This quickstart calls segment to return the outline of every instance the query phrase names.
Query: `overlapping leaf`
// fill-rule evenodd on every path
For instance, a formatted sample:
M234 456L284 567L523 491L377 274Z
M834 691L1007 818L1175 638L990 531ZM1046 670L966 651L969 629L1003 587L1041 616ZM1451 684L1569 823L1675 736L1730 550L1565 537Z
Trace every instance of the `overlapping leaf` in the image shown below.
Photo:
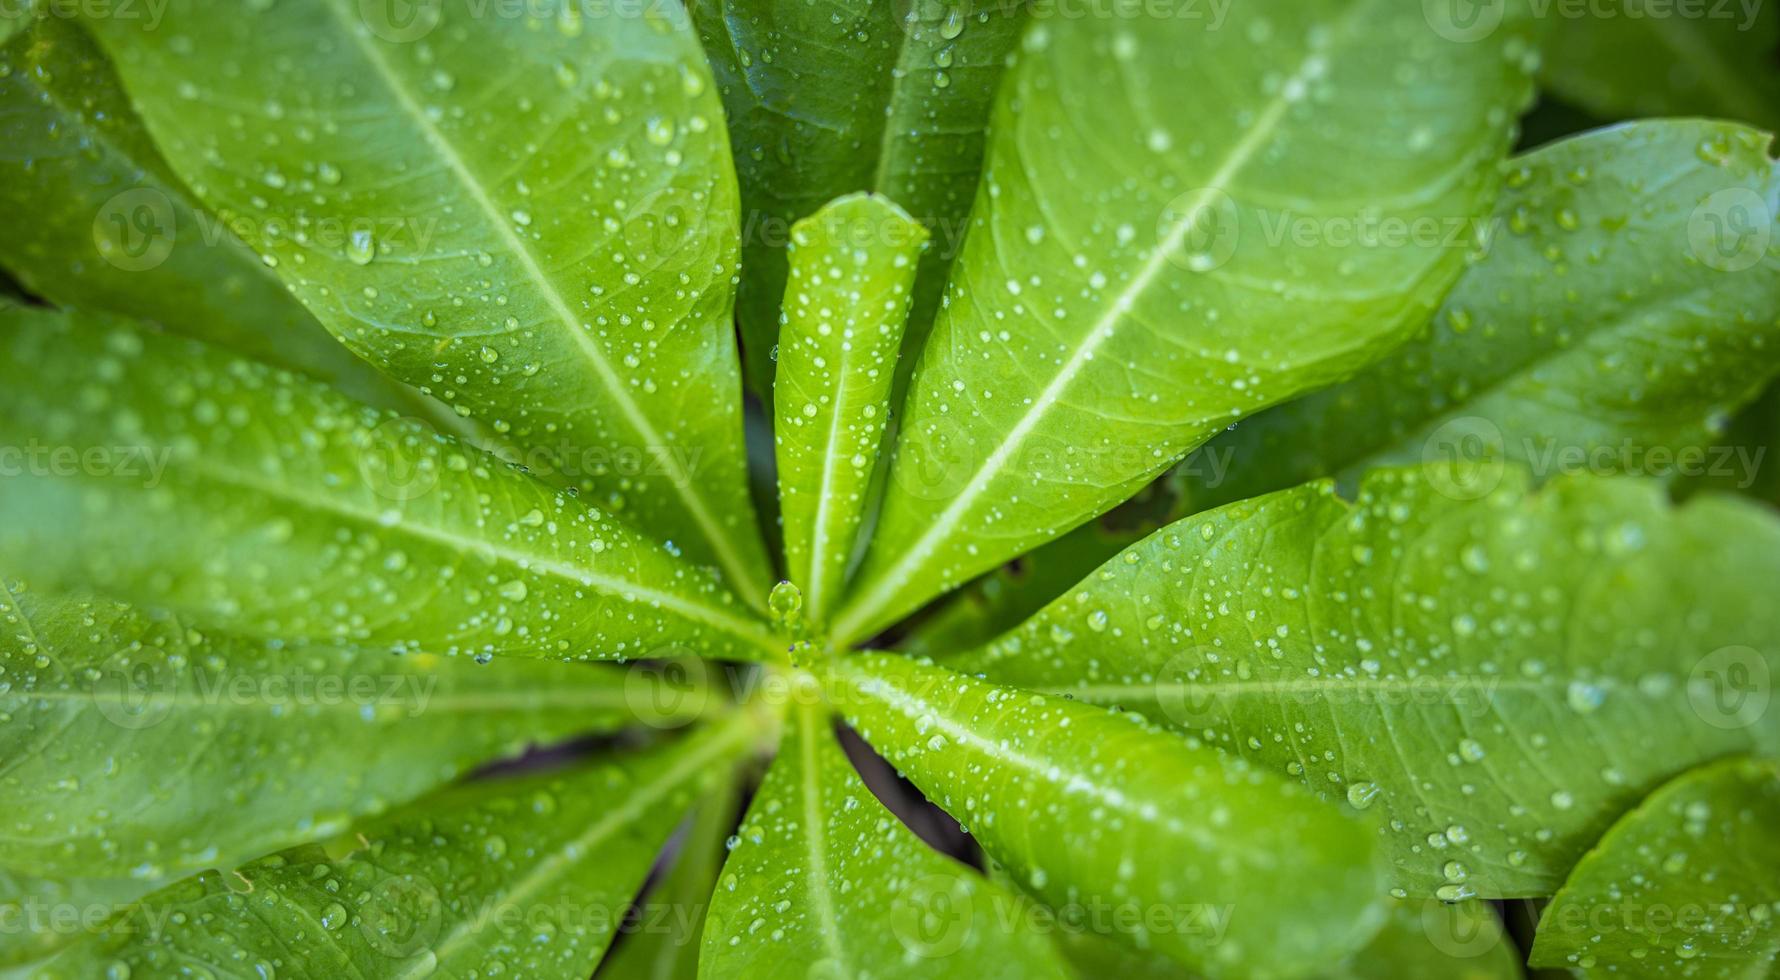
M780 328L779 305L786 284L788 232L792 225L835 197L858 191L876 192L904 208L933 232L935 245L923 256L908 333L911 364L928 330L949 266L958 252L979 173L989 109L1008 57L1027 18L1025 0L892 3L852 0L817 5L791 0L694 0L690 5L725 103L743 199L744 273L737 300L747 373L755 390L768 393L775 374L772 359Z
M7 760L0 782L11 805L0 819L0 867L45 878L159 880L236 862L344 829L347 822L413 798L476 766L536 743L618 728L640 718L661 726L683 720L663 711L646 674L634 678L609 668L515 660L483 667L466 658L266 648L209 636L177 620L157 621L115 603L37 594L14 581L0 588L0 756Z
M0 48L0 200L14 220L9 233L0 240L0 262L38 295L57 303L135 316L278 365L312 374L362 399L419 416L446 431L466 428L462 419L438 402L384 377L345 348L310 316L258 257L223 222L192 199L155 150L102 52L65 16L35 17L27 29Z
M733 778L712 789L698 803L671 867L640 901L618 946L600 963L599 980L695 980L698 974L699 948L711 902L727 850L727 842L736 825L738 788Z
M972 231L912 383L881 521L850 600L834 617L837 640L864 639L930 598L1107 510L1236 419L1353 373L1424 321L1458 273L1479 218L1487 214L1514 115L1527 97L1531 59L1522 7L1487 39L1455 40L1432 25L1418 6L1372 0L1319 0L1280 16L1261 5L1234 5L1219 29L1187 19L1088 18L1037 24L1002 92Z
M1309 975L1320 980L1422 980L1432 977L1448 977L1457 980L1522 980L1519 956L1495 913L1481 901L1446 903L1431 899L1419 902L1391 901L1386 922L1368 945L1337 965L1322 967ZM1078 980L1102 980L1111 976L1124 980L1180 980L1181 970L1163 956L1135 952L1067 923L1058 923L1051 932L1070 960Z
M1415 897L1511 897L1549 894L1586 847L1654 784L1726 751L1780 750L1780 716L1766 710L1766 678L1780 671L1780 611L1762 595L1726 585L1780 576L1780 520L1745 502L1708 497L1674 510L1654 482L1575 478L1532 494L1521 470L1498 471L1502 484L1487 496L1444 495L1446 470L1375 470L1350 505L1321 483L1232 505L1173 524L1113 559L1021 629L949 664L1006 683L1129 708L1297 778L1322 796L1381 813L1399 887Z
M835 739L827 708L812 701L793 704L778 757L746 815L716 894L701 956L700 976L711 978L751 976L923 977L939 972L979 978L1062 978L1064 969L1046 940L1021 928L1021 900L974 871L933 851L878 802L856 773Z
M1585 15L1550 16L1542 83L1565 99L1605 118L1664 115L1721 117L1754 123L1769 128L1780 126L1780 69L1772 57L1780 38L1780 11L1760 2L1724 2L1666 5L1642 0L1589 8Z
M886 199L859 195L838 199L799 223L794 230L775 385L775 445L789 580L803 589L806 614L819 624L843 584L865 514L890 407L890 397L918 259L928 236L923 227Z
M1230 455L1229 477L1213 485L1202 472L1185 481L1193 510L1234 501L1332 474L1350 488L1368 467L1398 463L1521 462L1543 479L1568 471L1700 475L1718 468L1748 472L1760 462L1721 451L1723 420L1780 369L1780 253L1768 249L1780 226L1780 177L1766 151L1771 136L1739 125L1699 120L1662 120L1602 130L1545 147L1511 164L1489 252L1464 273L1424 338L1417 339L1350 381L1245 421L1207 447Z
M749 718L737 715L674 744L572 773L477 782L428 798L415 806L358 824L350 836L284 851L225 874L206 872L147 897L100 935L70 946L38 973L45 980L116 976L156 976L201 969L224 975L318 978L506 975L573 980L587 976L613 938L627 906L686 806L725 775L721 763L749 749L754 730Z
M1615 825L1580 863L1542 914L1530 961L1536 966L1638 978L1741 978L1771 976L1780 956L1780 839L1773 831L1780 823L1780 764L1741 758L1722 761L1688 773L1665 785Z
M737 195L718 103L703 58L677 3L586 24L579 4L514 8L460 0L412 6L326 1L245 6L175 0L155 30L114 17L93 23L172 168L212 207L249 228L247 239L331 332L386 371L471 413L526 450L533 469L552 470L593 491L601 503L698 559L716 561L748 602L763 603L769 571L746 491L732 312Z
M1152 948L1208 976L1292 976L1360 949L1380 923L1383 886L1370 829L1267 772L1219 752L1157 731L1139 720L1058 698L989 684L901 655L865 654L841 659L832 666L831 696L851 725L930 797L958 819L1019 881L1053 905L1097 911L1091 927L1138 948Z
M707 570L694 567L594 507L422 426L365 408L310 382L182 339L155 335L90 315L17 310L0 314L0 444L17 448L16 471L0 498L0 560L42 584L73 584L191 615L200 624L273 640L350 643L436 653L509 653L558 659L625 658L691 651L750 659L774 655L781 648Z

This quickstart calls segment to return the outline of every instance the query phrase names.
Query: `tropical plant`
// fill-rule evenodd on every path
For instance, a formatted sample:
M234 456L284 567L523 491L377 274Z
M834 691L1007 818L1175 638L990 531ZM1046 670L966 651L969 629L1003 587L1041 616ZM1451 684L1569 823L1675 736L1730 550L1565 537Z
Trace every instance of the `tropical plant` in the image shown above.
M1524 962L1488 900L1549 900L1529 945L1533 964L1623 975L1757 976L1780 954L1780 717L1767 703L1780 658L1780 519L1765 471L1780 363L1780 188L1767 134L1736 121L1629 121L1514 153L1520 117L1546 79L1540 126L1647 111L1760 110L1774 74L1750 53L1774 26L1583 21L1534 1L946 5L748 0L592 4L565 0L160 0L26 7L3 21L0 303L0 971L39 977L1218 977L1519 975ZM1690 58L1671 93L1601 51L1663 42Z

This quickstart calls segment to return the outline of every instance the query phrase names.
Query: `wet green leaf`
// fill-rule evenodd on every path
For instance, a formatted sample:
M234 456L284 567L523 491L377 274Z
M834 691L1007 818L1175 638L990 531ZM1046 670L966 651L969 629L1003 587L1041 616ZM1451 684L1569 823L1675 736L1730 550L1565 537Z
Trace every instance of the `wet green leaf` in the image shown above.
M803 591L805 616L821 624L833 597L841 590L866 512L872 479L890 410L890 395L917 263L928 233L897 206L882 198L856 195L839 199L799 222L793 231L784 308L785 323L775 377L775 443L789 580Z
M176 619L157 621L115 603L37 594L16 583L0 585L0 753L8 762L0 783L10 804L0 818L0 867L41 877L164 879L233 863L344 829L348 821L412 799L482 763L576 734L614 730L633 720L671 726L697 698L674 698L681 715L662 712L647 675L629 676L613 668L512 659L485 666L466 658L266 648L207 635Z
M1780 10L1758 0L1666 5L1642 2L1591 6L1585 15L1552 16L1545 38L1542 83L1565 99L1605 118L1670 115L1724 117L1772 128L1780 125L1780 68L1773 56L1780 39Z
M104 56L77 25L62 16L33 18L28 29L0 48L0 195L0 203L14 219L9 234L0 238L0 262L34 293L56 303L135 316L278 365L312 374L364 400L421 417L447 432L466 428L445 405L384 377L328 334L233 232L192 198L157 153Z
M1064 977L1063 967L1048 943L1022 927L1023 900L973 870L933 851L879 802L858 776L836 740L828 710L813 695L792 706L777 759L747 813L717 889L701 955L700 976L711 978L755 976L924 977L940 974L980 978Z
M1766 710L1769 678L1780 671L1780 608L1736 583L1780 576L1780 519L1738 500L1710 497L1675 510L1654 481L1561 479L1535 495L1521 470L1496 471L1502 484L1481 498L1473 476L1462 493L1414 468L1371 473L1350 505L1323 482L1223 508L1173 524L1116 557L1013 634L947 664L997 681L1129 708L1298 779L1323 797L1380 814L1399 889L1414 898L1512 897L1546 895L1614 818L1669 775L1725 752L1780 749L1780 715Z
M788 229L835 197L858 191L876 192L901 206L932 231L934 246L923 256L909 326L904 378L927 333L951 263L958 253L980 171L986 125L993 94L1028 14L1023 0L890 1L856 0L811 5L800 0L692 0L691 7L727 109L743 203L743 274L737 303L748 377L755 390L766 395L774 379L773 350L779 342L780 302L786 288Z
M1260 5L1233 5L1219 29L1186 18L1135 23L1112 17L1037 22L1000 97L981 198L941 314L912 381L883 514L850 599L834 616L837 640L859 641L955 585L1110 509L1234 420L1350 374L1388 351L1425 320L1458 273L1478 219L1487 214L1533 57L1522 10L1485 39L1445 37L1417 5L1369 0L1317 0L1282 18ZM1419 224L1442 234L1369 235L1364 228Z
M1693 770L1663 786L1614 825L1577 866L1541 916L1531 958L1535 966L1584 969L1588 976L1734 978L1771 976L1780 957L1780 821L1780 766L1771 760L1729 759Z
M1780 229L1780 178L1766 152L1770 136L1739 125L1697 120L1662 120L1607 129L1548 146L1510 164L1491 249L1461 278L1427 333L1348 382L1247 420L1206 448L1229 454L1228 478L1214 485L1209 468L1187 480L1190 508L1203 509L1332 474L1350 488L1365 469L1378 465L1518 461L1544 480L1563 472L1636 472L1696 476L1714 470L1753 479L1762 460L1724 452L1723 420L1780 369L1780 252L1767 249L1770 236Z
M1498 917L1487 905L1474 901L1447 903L1430 899L1419 902L1392 901L1383 926L1367 946L1336 966L1319 969L1308 975L1321 980L1420 980L1437 977L1453 980L1521 980L1519 955L1503 931ZM1182 980L1182 971L1162 956L1130 950L1087 931L1058 924L1052 933L1068 956L1080 980L1101 980L1112 976L1126 980Z
M731 779L700 799L669 871L642 899L636 914L613 952L601 962L598 980L696 980L700 945L708 911L727 850L726 843L736 825L739 787Z
M1751 465L1714 467L1699 476L1682 481L1677 492L1684 495L1708 490L1741 493L1780 508L1780 382L1775 382L1757 400L1744 408L1731 422L1722 441L1733 460L1746 461Z
M687 650L749 659L782 655L782 645L706 570L692 566L592 506L414 423L355 404L309 381L182 339L155 335L91 315L14 310L0 315L0 445L16 447L0 508L0 561L42 584L69 583L187 614L202 624L272 640L351 643L433 653L512 654L560 659L632 658Z
M1079 908L1094 931L1157 950L1208 976L1287 976L1342 957L1362 946L1381 922L1384 883L1368 827L1242 760L1158 731L1135 717L987 683L900 655L860 654L834 662L830 697L852 726L934 801L958 818L991 856L1008 867L1021 882L1053 905Z
M102 976L165 976L202 969L224 976L334 977L505 976L578 980L592 972L658 853L691 800L726 776L723 764L748 749L754 728L745 716L737 715L668 746L563 774L480 781L430 797L415 806L358 824L352 832L329 843L305 845L246 865L229 874L207 872L150 895L102 935L72 945L38 974L45 980L82 980Z
M49 879L23 875L0 867L0 918L7 926L0 930L0 979L17 980L30 976L30 965L44 959L86 935L96 933L133 901L157 887L155 880L115 879Z
M737 194L717 97L683 11L673 2L586 25L579 5L495 9L474 0L408 5L331 1L234 6L200 0L171 0L157 29L113 17L92 22L170 165L218 213L242 219L252 245L330 331L387 372L459 406L527 450L526 463L588 487L600 503L698 559L716 561L746 601L762 603L771 579L746 489L730 283L737 263Z

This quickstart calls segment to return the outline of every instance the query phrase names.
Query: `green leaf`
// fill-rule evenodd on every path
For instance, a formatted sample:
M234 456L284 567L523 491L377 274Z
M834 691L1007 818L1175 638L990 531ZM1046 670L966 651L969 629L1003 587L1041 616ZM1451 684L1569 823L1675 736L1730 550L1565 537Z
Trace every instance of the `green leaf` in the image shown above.
M1728 759L1691 771L1662 786L1635 810L1622 817L1581 861L1541 916L1531 958L1533 965L1557 969L1580 968L1592 976L1734 978L1771 976L1780 957L1780 836L1780 766L1771 760Z
M529 978L585 978L611 941L624 911L688 803L725 775L723 763L748 749L753 724L741 714L660 749L564 774L482 781L446 791L407 809L361 823L350 836L293 849L241 867L229 875L209 871L149 896L100 936L75 944L42 971L43 980L111 975L162 976L202 969L225 975L305 978L511 975Z
M1681 482L1678 492L1683 495L1709 490L1741 493L1780 508L1780 381L1777 381L1733 419L1723 439L1723 444L1737 464L1709 467L1704 473Z
M737 299L749 384L764 396L774 380L773 349L779 341L780 305L787 278L787 238L792 225L840 195L868 190L889 198L932 230L937 244L922 257L908 333L910 357L899 373L904 378L927 333L950 266L958 251L979 177L991 100L1027 15L1024 0L892 3L850 0L815 5L796 0L692 0L690 5L727 110L743 203L743 276Z
M926 617L918 621L908 635L896 641L896 650L913 655L940 656L980 646L1026 621L1096 567L1177 516L1183 484L1172 472L1111 512L1085 524L976 580Z
M11 804L0 821L0 867L42 877L163 879L234 863L344 828L349 821L410 799L493 759L517 753L529 744L618 728L635 719L666 726L686 718L658 710L647 673L632 677L612 668L513 660L485 667L467 658L264 648L203 634L178 620L157 621L116 603L38 594L0 582L0 755L9 761L0 781Z
M1380 812L1398 887L1411 896L1502 898L1550 894L1585 848L1652 785L1707 758L1733 751L1780 750L1780 715L1764 714L1767 678L1780 670L1780 610L1760 591L1730 586L1780 576L1780 520L1740 501L1710 497L1675 510L1655 482L1585 478L1560 480L1534 495L1522 470L1497 471L1503 483L1486 497L1458 500L1416 468L1370 473L1351 505L1320 482L1176 522L1115 558L1012 635L947 664L1006 683L1132 709L1297 778L1323 797Z
M1469 460L1485 463L1486 476L1505 459L1525 463L1542 479L1567 471L1685 474L1728 468L1752 477L1759 461L1723 453L1722 421L1780 370L1780 253L1764 251L1780 204L1780 175L1766 151L1770 136L1735 124L1695 120L1664 120L1624 125L1557 143L1519 158L1508 170L1507 187L1495 210L1498 232L1487 254L1464 273L1427 333L1350 381L1245 421L1207 447L1231 458L1230 477L1213 485L1207 468L1188 481L1191 510L1204 509L1333 474L1345 488L1373 466Z
M700 799L669 872L642 898L634 919L614 950L600 963L599 980L696 980L700 944L709 907L727 851L726 842L736 827L739 787L733 778Z
M1780 69L1772 56L1780 40L1780 12L1768 4L1742 0L1736 3L1677 5L1661 17L1656 4L1638 3L1605 7L1605 13L1552 17L1545 35L1542 83L1568 101L1606 118L1667 115L1714 116L1746 121L1771 129L1780 126Z
M94 25L171 167L221 214L241 217L254 246L327 328L382 369L469 412L527 450L526 463L584 485L606 506L701 561L715 560L747 601L762 605L771 577L747 492L732 314L737 195L717 99L696 40L676 3L584 22L578 5L546 18L533 6L488 17L480 0L439 0L394 18L395 6L328 0L237 8L204 0L171 0L156 30L110 18Z
M1353 373L1421 325L1458 274L1477 219L1487 213L1516 112L1528 97L1528 19L1518 15L1482 41L1449 40L1435 31L1419 5L1369 0L1316 0L1281 21L1263 6L1235 4L1219 30L1185 18L1143 22L1096 17L1037 24L1003 90L988 154L986 185L943 309L912 382L881 521L850 600L834 616L837 641L865 638L932 597L1109 509L1236 419ZM1378 223L1440 230L1438 234L1355 236Z
M1520 980L1522 973L1518 952L1503 930L1501 921L1491 907L1478 901L1451 903L1428 899L1417 901L1392 901L1388 921L1368 946L1335 969L1320 971L1316 976L1337 980L1418 980L1433 976L1458 980Z
M0 500L0 561L43 585L70 584L189 615L202 624L272 640L344 643L437 653L512 654L564 659L658 657L685 650L741 658L782 657L784 647L704 569L696 568L581 500L418 425L350 402L316 384L186 340L155 335L85 313L0 312L0 445L15 448L0 459L16 471Z
M0 140L9 150L0 157L0 205L15 217L10 234L0 238L0 262L36 294L59 304L141 317L173 330L326 380L361 399L423 417L443 431L463 430L465 423L441 403L384 377L330 336L230 229L196 202L163 162L128 102L109 63L78 26L60 15L31 18L29 27L0 49Z
M961 820L990 856L1008 866L1023 883L1053 905L1103 910L1093 926L1135 946L1153 948L1209 976L1285 976L1337 959L1362 946L1379 923L1384 886L1370 829L1271 774L1220 752L1159 732L1134 717L990 684L900 655L863 654L834 661L830 695L851 725L934 801Z
M1667 119L1627 125L1568 140L1518 158L1496 208L1493 244L1462 276L1426 334L1344 383L1262 413L1212 440L1168 475L1164 484L1179 492L1175 518L1330 475L1350 489L1366 469L1390 463L1517 460L1547 478L1563 471L1639 471L1680 475L1721 487L1745 489L1769 473L1760 438L1725 439L1721 419L1780 367L1780 264L1737 249L1734 230L1718 243L1706 217L1755 218L1780 196L1764 135L1734 124ZM973 591L993 612L961 630L925 627L917 650L938 655L987 641L1022 621L1130 543L1093 532L1088 525L1021 558L1021 568L1040 571L1017 578L1000 573ZM939 618L969 617L974 610L961 602ZM1746 190L1745 210L1729 213Z
M930 849L876 799L857 774L836 740L828 710L811 698L794 703L776 760L744 819L713 904L701 954L700 976L714 978L746 976L926 977L939 973L977 978L1064 977L1063 967L1045 940L1017 927L1018 898L974 871Z
M1520 959L1494 911L1477 901L1447 903L1431 899L1420 902L1391 901L1384 925L1366 947L1335 966L1318 969L1310 975L1323 980L1422 980L1431 976L1457 980L1521 980ZM1082 980L1116 977L1125 980L1179 980L1181 970L1159 955L1135 952L1082 929L1057 922L1052 933Z
M834 594L840 591L867 507L872 478L890 409L890 394L918 259L927 240L927 231L894 204L876 196L852 195L833 202L794 226L784 307L785 324L776 367L774 436L789 580L803 590L806 616L821 624Z
M0 920L7 926L0 930L0 978L28 977L31 964L44 959L86 935L96 932L132 902L155 888L155 882L127 879L79 879L55 880L22 875L0 867Z

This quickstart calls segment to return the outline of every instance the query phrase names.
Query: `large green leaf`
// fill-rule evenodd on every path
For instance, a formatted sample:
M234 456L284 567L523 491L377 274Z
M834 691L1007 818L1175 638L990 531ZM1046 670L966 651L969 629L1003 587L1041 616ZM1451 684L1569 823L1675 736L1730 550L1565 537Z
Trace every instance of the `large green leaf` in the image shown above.
M1478 901L1450 903L1430 899L1415 902L1391 901L1384 925L1368 945L1337 965L1319 968L1310 975L1321 980L1424 980L1435 977L1445 980L1521 980L1520 959L1493 909ZM1157 954L1137 952L1060 921L1051 928L1080 980L1102 980L1113 977L1123 980L1182 980L1182 970Z
M803 589L806 615L819 624L843 583L865 513L890 407L890 395L918 258L928 233L896 205L876 196L854 195L837 200L797 224L793 232L784 308L785 319L775 381L775 446L789 580Z
M1535 966L1584 969L1588 975L1635 977L1753 978L1771 976L1780 962L1780 834L1780 766L1771 760L1730 759L1697 769L1670 782L1618 822L1582 860L1541 916L1531 958Z
M793 705L777 759L749 809L715 895L701 955L700 976L711 978L766 976L925 977L940 973L977 978L1064 977L1064 969L1046 940L1010 924L1020 906L1017 897L973 870L933 851L878 802L859 777L837 742L827 707L807 698Z
M1682 482L1678 491L1683 495L1704 490L1742 493L1780 508L1780 380L1769 386L1762 396L1742 410L1731 423L1725 434L1724 444L1738 464L1710 468L1703 474Z
M1780 259L1762 255L1780 195L1764 134L1733 124L1688 120L1631 124L1565 141L1517 159L1496 209L1492 245L1462 276L1426 334L1344 383L1260 414L1212 440L1169 475L1166 483L1181 492L1176 517L1331 475L1350 488L1367 468L1387 463L1518 460L1547 478L1563 471L1638 471L1682 475L1717 486L1745 488L1770 473L1757 438L1725 439L1721 419L1780 364ZM1010 628L1057 596L1127 544L1088 525L1022 558L1022 576L1001 575L974 588L977 604L957 603L923 634L924 650L937 653L988 640L985 630ZM1761 244L1740 247L1737 226L1758 235ZM1714 215L1734 222L1721 233L1709 221Z
M770 574L746 490L739 379L731 317L737 256L737 194L718 102L696 40L674 0L631 16L583 17L579 4L526 5L488 17L480 0L440 0L422 5L354 3L348 0L247 5L172 0L157 30L113 18L93 23L173 170L219 213L242 218L253 245L330 331L388 372L466 410L524 448L534 471L553 471L596 492L601 503L700 560L715 559L747 601L763 604Z
M1154 530L1178 517L1183 484L1175 471L1156 482L1123 505L979 578L916 622L908 634L895 640L895 649L915 655L939 656L974 648L1023 623L1092 570Z
M1481 499L1455 499L1419 470L1385 470L1368 475L1351 505L1323 482L1237 504L1175 523L1121 554L1012 635L947 663L993 680L1136 710L1295 778L1325 797L1380 812L1399 888L1412 897L1511 897L1550 894L1589 843L1654 784L1707 758L1754 747L1780 751L1780 715L1764 713L1767 676L1780 671L1780 609L1759 591L1732 586L1780 577L1780 520L1740 501L1711 497L1674 510L1654 481L1571 477L1534 495L1522 470L1507 470L1498 489Z
M0 758L7 760L0 777L9 805L0 820L0 867L41 877L159 879L224 866L344 828L348 821L413 798L486 761L578 733L615 730L639 715L657 726L676 721L656 703L688 705L695 699L655 699L646 673L631 679L617 669L514 659L483 667L468 658L263 648L203 634L176 619L157 621L114 603L35 594L17 583L0 585Z
M126 98L110 65L78 26L62 16L39 17L0 49L0 204L14 217L8 234L0 238L0 261L33 292L56 303L143 317L174 330L321 378L362 399L422 417L446 431L464 428L464 421L439 402L384 377L329 335L232 231L192 199L158 154Z
M49 879L19 874L0 867L0 950L0 979L13 980L29 976L29 964L45 959L85 935L96 933L135 900L157 887L155 882L133 879Z
M15 447L0 458L14 473L0 499L0 561L42 584L71 584L188 614L200 623L273 640L353 643L435 653L516 654L562 659L639 657L683 650L752 658L782 654L782 646L704 569L693 567L590 505L419 425L358 405L314 383L186 340L148 333L92 315L15 310L0 315L0 445Z
M1180 493L1175 517L1331 475L1350 488L1367 468L1385 464L1519 461L1546 477L1573 470L1679 474L1734 488L1768 475L1758 441L1725 439L1722 418L1780 365L1780 259L1762 254L1780 194L1765 135L1735 124L1688 120L1639 123L1588 134L1521 157L1510 167L1490 247L1461 277L1428 332L1349 381L1247 419L1194 453L1163 482ZM995 573L922 630L922 649L936 654L983 642L1035 612L1130 542L1095 532L1090 524L1021 558L1021 575ZM1736 226L1753 232L1761 243L1740 248ZM1732 220L1720 240L1711 216Z
M1426 319L1456 275L1495 191L1497 167L1529 89L1528 20L1517 2L1512 19L1484 40L1452 40L1433 30L1420 5L1380 0L1320 0L1295 5L1288 19L1260 4L1233 5L1221 30L1197 21L1094 18L1037 23L1003 91L988 154L986 182L948 297L913 379L881 521L850 601L835 614L837 640L862 639L940 592L1105 512L1236 419L1351 373L1381 355Z
M1162 732L1131 716L975 680L906 656L862 653L834 662L829 694L851 725L934 801L958 818L991 856L1009 867L1021 882L1053 905L1085 910L1091 927L1138 947L1151 947L1209 976L1287 976L1339 959L1362 946L1379 923L1384 886L1372 833L1364 824L1240 759Z
M934 233L935 245L922 259L906 349L918 353L940 297L948 268L958 253L979 174L990 102L1027 15L1025 0L892 1L844 0L815 4L797 0L692 0L691 8L725 103L743 198L744 273L737 300L747 373L753 387L764 395L772 384L791 226L833 198L857 191L877 192L906 209Z
M1768 247L1780 225L1780 177L1766 151L1770 136L1738 125L1698 120L1667 120L1624 125L1554 144L1516 160L1494 214L1499 228L1488 253L1462 276L1426 334L1350 381L1255 417L1211 444L1232 459L1228 479L1210 485L1202 472L1188 482L1190 506L1198 510L1333 474L1347 487L1369 466L1417 462L1518 460L1544 479L1565 471L1624 471L1695 475L1727 468L1753 477L1758 461L1723 452L1723 420L1780 369L1780 247Z
M755 729L747 716L739 715L666 747L565 774L482 781L446 791L408 808L358 825L352 833L325 844L309 844L242 866L231 874L208 872L148 896L102 935L74 944L41 971L42 980L79 980L107 976L158 977L203 970L226 977L371 978L506 976L579 980L588 975L614 936L622 916L687 804L726 775L723 763L748 748Z
M698 976L699 950L709 908L727 850L727 843L736 826L739 788L733 778L708 792L698 803L670 869L641 899L617 947L600 963L599 980L694 980Z
M1772 128L1780 125L1780 69L1773 57L1780 40L1780 10L1760 1L1665 4L1658 0L1627 0L1623 3L1590 5L1585 15L1552 16L1545 40L1542 83L1569 101L1605 118L1668 115L1715 116L1745 121Z

